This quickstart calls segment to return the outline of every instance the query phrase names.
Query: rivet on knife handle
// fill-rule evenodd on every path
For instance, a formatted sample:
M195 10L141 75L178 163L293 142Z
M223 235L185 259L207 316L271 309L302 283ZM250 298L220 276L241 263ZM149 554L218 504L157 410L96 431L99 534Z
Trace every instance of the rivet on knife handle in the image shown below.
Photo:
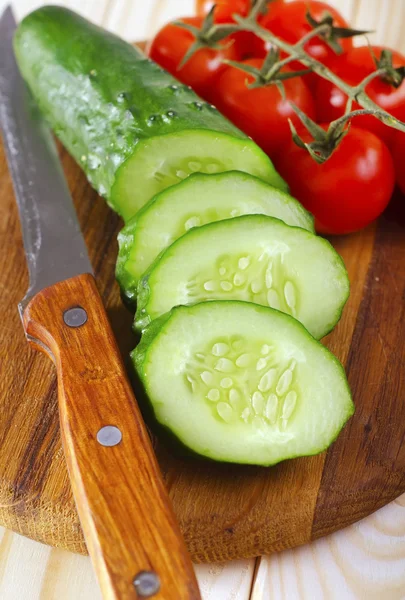
M100 297L92 275L84 274L53 285L38 293L25 308L22 321L30 341L41 350L48 349L57 367L62 438L75 499L89 552L97 573L104 597L108 600L121 600L150 597L156 600L198 600L200 596L192 565L176 522L151 444L130 386Z

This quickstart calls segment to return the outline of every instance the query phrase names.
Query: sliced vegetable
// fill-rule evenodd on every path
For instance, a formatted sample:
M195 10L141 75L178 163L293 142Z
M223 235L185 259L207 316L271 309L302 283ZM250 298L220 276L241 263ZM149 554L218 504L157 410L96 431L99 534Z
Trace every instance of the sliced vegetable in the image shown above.
M317 231L330 234L343 234L356 231L366 226L379 216L389 203L394 188L395 178L393 161L387 146L371 132L352 126L330 158L323 164L316 163L305 149L300 148L290 139L277 158L277 167L290 185L292 194L309 210L314 214ZM307 143L312 139L306 130L300 129L299 134Z
M131 218L145 203L162 190L181 181L193 173L198 172L212 174L220 172L237 170L250 173L278 188L287 191L288 187L275 170L267 156L249 138L241 139L212 130L206 130L202 129L190 129L176 133L153 137L140 143L134 153L122 166L117 176L112 195L112 199L116 206L120 203L121 213L125 220ZM204 108L204 112L213 111L208 104Z
M294 198L254 177L240 172L235 171L214 175L194 174L181 183L164 190L148 203L127 225L119 234L118 239L120 247L117 264L117 278L123 294L131 304L135 299L137 286L139 279L159 254L167 247L193 227L246 214L264 214L278 218L288 224L297 226L314 232L313 218Z
M209 300L242 300L276 308L293 316L304 324L314 337L320 338L328 333L338 321L349 292L349 281L341 258L327 241L303 229L289 226L277 219L261 215L247 215L205 225L191 230L171 245L157 260L139 282L136 328L141 330L154 319L170 310L173 306Z
M154 322L147 328L138 347L132 353L133 361L159 428L195 453L217 461L269 465L290 458L322 452L333 442L354 410L346 377L341 364L326 348L312 338L298 321L278 311L244 302L214 302L178 307Z
M266 155L248 138L208 104L204 103L189 89L180 83L131 45L64 8L55 6L44 6L27 16L18 27L15 38L15 50L20 69L42 111L60 139L85 171L90 182L118 213L127 219L134 215L152 196L196 171L211 173L235 169L250 172L279 187L286 187Z

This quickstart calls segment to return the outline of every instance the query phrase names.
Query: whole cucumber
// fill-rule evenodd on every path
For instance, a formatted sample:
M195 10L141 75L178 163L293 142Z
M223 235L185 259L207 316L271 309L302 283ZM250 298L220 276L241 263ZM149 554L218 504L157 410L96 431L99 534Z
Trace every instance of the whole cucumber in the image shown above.
M153 195L196 171L212 173L233 170L249 172L280 188L286 187L267 156L247 137L207 103L145 56L140 50L67 9L54 6L45 6L29 14L18 27L15 38L15 51L19 67L40 108L57 135L85 172L91 184L125 220L134 215Z

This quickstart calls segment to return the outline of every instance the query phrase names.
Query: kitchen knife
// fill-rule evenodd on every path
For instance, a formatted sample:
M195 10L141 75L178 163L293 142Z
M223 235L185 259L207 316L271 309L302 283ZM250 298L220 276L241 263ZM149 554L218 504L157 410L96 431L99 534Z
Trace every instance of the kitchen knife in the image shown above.
M0 20L0 123L19 211L30 281L28 292L19 305L22 321L28 341L51 358L57 369L60 418L63 445L74 496L88 549L105 599L153 598L157 600L188 600L200 598L193 568L173 513L149 437L131 389L103 304L96 286L87 252L50 130L43 121L18 71L12 47L12 40L16 25L11 9L7 8Z

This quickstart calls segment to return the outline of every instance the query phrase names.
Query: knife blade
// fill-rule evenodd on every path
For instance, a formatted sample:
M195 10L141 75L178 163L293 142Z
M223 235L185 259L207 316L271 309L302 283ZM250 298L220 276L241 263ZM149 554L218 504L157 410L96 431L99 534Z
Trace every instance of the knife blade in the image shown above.
M28 341L55 361L58 378L58 396L62 441L74 497L86 542L105 599L118 600L153 597L157 600L198 600L200 596L192 565L174 515L146 429L125 372L121 357L94 279L85 244L51 133L42 118L19 73L12 49L12 40L16 24L9 6L0 19L0 124L18 206L30 279L29 290L20 305L20 313Z
M30 282L29 288L21 306L23 308L29 299L42 289L57 282L82 273L92 273L92 268L67 184L65 179L51 132L45 124L19 73L12 47L12 40L16 25L11 8L7 7L0 21L0 124L13 181L14 189L19 211Z

